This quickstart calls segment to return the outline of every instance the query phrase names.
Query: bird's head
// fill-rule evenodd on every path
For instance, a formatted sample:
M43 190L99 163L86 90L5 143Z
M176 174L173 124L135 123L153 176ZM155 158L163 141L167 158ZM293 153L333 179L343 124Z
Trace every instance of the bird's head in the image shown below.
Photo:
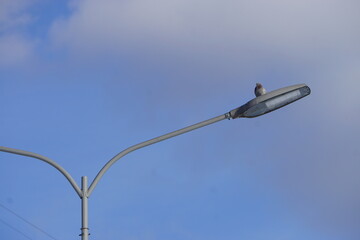
M263 87L261 83L256 83L256 87L258 88L262 88Z

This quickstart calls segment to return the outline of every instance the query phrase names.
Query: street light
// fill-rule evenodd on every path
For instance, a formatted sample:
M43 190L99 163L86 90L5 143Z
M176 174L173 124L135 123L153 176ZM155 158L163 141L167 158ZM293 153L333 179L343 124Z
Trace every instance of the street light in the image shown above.
M230 114L233 119L242 117L247 118L252 118L257 117L275 110L285 106L306 96L310 94L311 90L307 85L303 84L300 84L286 87L276 90L255 98L248 102L242 106L231 111L230 110Z
M0 151L35 158L48 163L62 173L69 182L81 199L82 213L82 222L81 233L80 235L82 240L88 240L89 231L88 224L88 199L101 178L105 173L114 163L127 154L136 150L156 143L185 133L220 121L225 119L248 118L253 118L270 112L296 101L310 94L310 88L304 84L298 84L273 91L255 98L243 105L227 113L193 125L178 130L149 140L132 146L119 153L109 160L99 172L89 187L88 186L87 176L82 176L81 181L81 189L68 172L54 161L42 155L22 150L5 147L0 146Z

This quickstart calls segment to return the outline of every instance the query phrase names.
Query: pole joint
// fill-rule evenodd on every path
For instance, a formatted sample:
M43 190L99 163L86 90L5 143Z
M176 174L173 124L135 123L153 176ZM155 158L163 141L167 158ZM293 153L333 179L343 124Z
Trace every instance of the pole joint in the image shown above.
M79 236L84 236L85 234L84 233L85 231L89 233L86 234L89 236L91 234L87 231L89 231L89 228L80 228L80 229L82 233L79 234Z

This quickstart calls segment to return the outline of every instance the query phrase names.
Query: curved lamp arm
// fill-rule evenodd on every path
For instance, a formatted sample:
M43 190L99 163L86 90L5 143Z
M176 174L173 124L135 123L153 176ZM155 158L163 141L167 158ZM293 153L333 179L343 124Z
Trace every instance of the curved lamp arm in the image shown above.
M54 161L46 157L39 154L34 153L17 149L10 148L6 147L0 146L0 151L5 152L21 155L38 159L43 161L49 164L54 167L62 173L70 183L81 199L82 197L82 192L74 180L69 173Z
M91 184L88 190L88 196L91 196L90 195L94 189L101 178L110 167L117 161L124 156L131 152L144 147L154 144L167 139L177 136L190 131L200 128L225 119L230 119L231 117L230 113L226 113L226 114L221 115L199 123L183 128L179 130L175 131L169 133L149 140L132 146L126 149L119 153L106 163L102 169L99 172Z

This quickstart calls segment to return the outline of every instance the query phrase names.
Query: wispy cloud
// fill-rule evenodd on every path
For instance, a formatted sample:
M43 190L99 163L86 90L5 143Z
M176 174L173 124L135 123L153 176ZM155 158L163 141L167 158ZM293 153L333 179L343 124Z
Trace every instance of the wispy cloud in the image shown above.
M13 34L12 35L8 35L2 36L0 38L0 66L11 66L17 64L23 63L31 57L33 53L33 44L28 40L19 35Z
M221 78L222 85L235 84L245 86L239 79L247 79L246 82L261 80L267 85L273 81L265 76L273 72L284 72L293 71L293 80L305 81L309 77L318 76L317 82L324 81L336 85L336 79L332 76L338 75L347 64L352 64L360 56L360 25L359 3L355 1L325 0L286 1L282 0L268 1L260 0L250 1L180 0L170 1L162 0L152 1L146 0L124 1L105 0L100 2L93 0L83 0L73 6L73 13L70 17L56 20L50 31L52 42L62 50L66 49L73 59L81 58L81 63L101 58L116 61L112 57L122 57L143 67L150 64L163 71L169 71L167 75L194 83L197 93L203 84L217 84L217 79ZM325 76L324 71L332 77ZM356 82L355 78L349 82Z
M348 93L343 97L348 85L358 85L358 75L356 63L360 61L360 25L359 3L351 0L324 0L286 1L282 0L268 1L260 0L250 1L180 0L170 1L162 0L152 1L146 0L124 1L105 0L100 2L93 0L83 0L73 6L73 13L69 18L56 20L50 32L54 44L68 50L74 59L81 57L81 63L94 59L121 56L143 67L147 64L158 64L156 68L170 72L167 75L177 79L175 88L196 96L207 90L203 88L204 85L222 87L225 92L227 85L248 87L241 79L246 79L246 82L265 81L265 86L271 85L272 80L267 77L275 72L293 72L292 81L308 81L316 91L318 87L332 93L334 105L346 106L345 101L359 99L356 93ZM338 107L339 111L358 115L349 107ZM326 101L321 94L319 101Z
M32 0L28 1L22 0L2 0L0 3L0 32L9 31L16 29L17 27L26 25L32 21L33 17L28 12L28 7L35 3L38 0Z
M239 53L251 47L255 53L260 51L275 52L283 54L309 58L320 57L324 54L335 53L342 51L360 51L356 44L360 39L359 26L360 18L357 9L359 4L353 1L324 0L292 2L280 0L272 1L235 1L231 0L221 1L188 0L182 1L178 0L174 1L159 0L155 2L146 0L128 1L119 1L107 0L100 2L91 0L87 0L79 3L72 16L68 19L56 22L53 29L54 40L76 49L88 49L114 52L132 50L144 51L144 49L152 48L156 51L188 51L194 54L209 51L221 54L234 52Z
M5 0L0 2L0 56L1 54L0 62L0 66L9 66L18 64L28 60L33 53L34 41L26 37L21 31L30 24L31 24L33 20L33 16L29 13L28 8L38 1L36 0L27 1L23 0Z

